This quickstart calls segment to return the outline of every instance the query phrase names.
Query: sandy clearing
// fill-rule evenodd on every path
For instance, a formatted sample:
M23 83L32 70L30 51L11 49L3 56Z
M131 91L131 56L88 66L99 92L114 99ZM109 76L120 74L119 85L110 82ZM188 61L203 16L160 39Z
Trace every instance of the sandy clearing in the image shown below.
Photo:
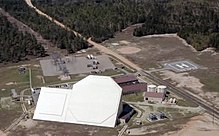
M132 47L123 47L116 50L123 54L133 54L138 52L142 50L140 48Z
M138 135L136 136L143 135L144 135L156 133L159 132L157 130L153 130L149 131L149 129L154 129L152 128L161 127L165 125L163 124L159 124L150 126L145 126L138 128L134 128L128 129L126 130L126 134L133 136Z
M120 44L118 43L110 43L114 46L118 46Z
M208 52L211 53L212 56L219 54L217 51L216 53L216 49L211 47L210 47L208 48L207 48L201 51L199 54L200 56L203 52L204 53Z
M36 78L38 79L42 79L42 76L41 75L37 75Z
M33 119L29 119L25 121L24 120L19 123L19 125L25 128L29 129L35 127L37 125L37 121L31 120Z
M189 75L189 74L185 72L186 73L175 73L171 71L163 71L162 70L161 75L165 77L163 77L164 80L171 79L171 80L176 82L177 85L175 86L180 87L184 87L192 89L194 92L199 93L203 93L202 87L205 85L201 83L199 79Z
M202 115L204 116L198 116L194 117L187 123L186 123L182 129L176 132L171 132L167 134L164 135L167 136L191 136L189 135L196 136L214 136L218 135L219 131L219 125L215 123L213 125L212 119L211 117L207 115Z
M219 108L219 104L218 106L219 100L219 93L217 92L207 92L199 94L200 96L207 99L216 104L215 107Z
M7 82L9 83L4 84L8 86L11 85L18 84L15 82Z
M125 40L122 40L118 42L121 44L130 44L130 42Z
M160 37L174 37L178 39L186 46L190 47L193 52L197 52L197 50L191 45L186 42L186 40L180 37L175 33L173 34L157 34L144 36L141 38L147 38Z
M193 76L191 76L187 73L175 73L171 71L159 71L162 73L159 75L163 76L162 79L165 80L169 79L173 81L176 85L176 87L185 87L190 89L195 93L197 93L196 97L200 98L198 99L209 100L215 104L215 107L219 107L218 102L219 104L219 93L217 92L205 92L202 87L204 87L204 84L201 83L199 79Z
M40 66L41 65L36 65L38 64L32 66L39 68Z
M0 129L0 136L6 136L6 134L2 131Z

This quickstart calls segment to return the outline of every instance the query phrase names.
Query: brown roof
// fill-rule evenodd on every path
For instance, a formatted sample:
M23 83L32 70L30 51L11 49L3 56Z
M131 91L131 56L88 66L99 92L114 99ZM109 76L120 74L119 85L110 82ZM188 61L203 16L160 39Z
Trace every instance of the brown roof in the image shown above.
M132 91L146 91L147 89L147 84L145 83L135 83L137 84L133 84L121 86L123 93L126 93Z
M158 98L163 98L165 95L165 93L161 93L153 92L145 92L145 97L149 97Z
M113 77L114 81L119 84L122 83L131 82L138 81L138 80L135 76L131 75L122 75L124 76L119 76Z

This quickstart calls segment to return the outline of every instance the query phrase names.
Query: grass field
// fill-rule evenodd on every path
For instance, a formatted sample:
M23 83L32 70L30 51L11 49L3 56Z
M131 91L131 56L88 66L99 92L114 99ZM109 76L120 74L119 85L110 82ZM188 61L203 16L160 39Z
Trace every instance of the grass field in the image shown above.
M180 74L176 73L177 79L170 76L172 75L167 75L170 73L162 74L166 71L158 71L163 67L162 64L166 62L180 60L187 60L199 65L200 69L185 72L188 73L188 82L191 78L191 83L188 83L189 87L188 87L190 91L201 96L206 96L206 92L209 95L203 99L207 99L212 95L218 98L219 96L219 53L207 51L198 52L200 51L194 51L190 46L186 46L181 40L176 37L151 37L153 38L145 37L136 37L132 36L133 27L129 27L124 31L117 33L115 37L105 41L103 44L107 46L114 51L119 53L127 58L144 69L152 72L158 70L155 75L164 79L169 82L175 85L182 84L187 80L182 80L179 78L185 79L186 75L180 77ZM136 47L142 50L138 53L128 54L121 54L118 49L126 48L124 47ZM124 45L112 46L112 43L118 43L121 41L126 41L130 44ZM196 86L197 86L196 82L205 85L197 89ZM214 102L218 104L219 98ZM182 104L184 103L179 103Z
M22 110L20 104L12 102L10 97L6 97L8 98L1 99L0 108L0 130L3 130L10 125L13 121L14 120L19 117L22 113Z
M204 88L202 88L206 91L217 92L219 92L219 75L215 75L217 76L213 76L210 78L201 80L201 82L205 84Z
M14 88L15 89L16 89L18 93L22 90L28 87L29 87L29 75L28 71L24 74L19 74L18 70L16 69L18 68L7 68L5 69L1 69L0 72L1 77L0 78L0 97L7 96L9 96L11 92L10 93L10 89Z
M139 92L141 93L137 93L124 95L122 97L123 100L129 102L143 102L144 101L143 92Z

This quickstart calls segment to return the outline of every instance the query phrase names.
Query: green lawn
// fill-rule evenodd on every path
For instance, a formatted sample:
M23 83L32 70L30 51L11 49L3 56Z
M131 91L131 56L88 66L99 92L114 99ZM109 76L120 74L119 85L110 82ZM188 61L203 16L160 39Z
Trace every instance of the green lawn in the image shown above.
M120 74L124 74L122 71L110 69L111 70L106 70L103 72L96 75L108 76L111 76Z
M50 85L63 83L70 82L75 82L80 80L84 78L85 76L74 75L70 75L71 79L69 80L61 81L58 77L60 76L52 76L44 77L46 84L44 85Z
M143 92L139 93L132 94L124 95L123 94L122 98L124 101L131 102L143 102L144 101Z
M163 112L167 115L168 118L173 119L177 119L187 117L191 117L196 115L199 113L194 113L183 109L179 109L167 107L158 107L157 110Z
M17 94L18 93L22 90L28 87L29 87L29 74L28 69L25 74L19 74L19 73L17 68L3 68L5 69L1 69L0 72L1 77L0 78L0 97L4 97L4 96L8 97L10 94L11 93L10 90L14 88L15 89L17 90ZM4 90L1 89L6 89Z
M215 76L214 76L210 78L203 80L200 81L206 86L202 87L205 89L204 90L212 92L219 92L219 75Z
M189 101L190 100L178 99L177 101L177 105L187 107L198 107L198 105L193 102Z

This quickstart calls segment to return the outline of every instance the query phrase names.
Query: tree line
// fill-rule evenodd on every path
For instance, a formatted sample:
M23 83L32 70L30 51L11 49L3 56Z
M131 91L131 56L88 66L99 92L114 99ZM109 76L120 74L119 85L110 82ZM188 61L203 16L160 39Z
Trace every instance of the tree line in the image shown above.
M34 0L34 5L41 10L47 13L76 31L77 31L88 37L92 37L93 40L97 42L101 42L109 38L113 37L115 32L120 31L125 28L133 24L139 23L143 23L148 10L147 9L151 5L147 5L142 2L136 2L133 0L86 0L82 1L62 0L63 1L57 0Z
M7 18L0 14L0 63L5 62L3 63L12 62L17 62L23 60L28 59L28 56L33 55L31 56L41 57L45 55L45 51L43 47L39 44L37 42L35 38L31 35L27 33L20 32L17 28L13 27L11 23L9 22L8 22Z
M136 36L141 36L155 34L176 33L194 47L198 50L202 50L208 47L214 47L219 49L218 34L219 36L219 13L218 9L212 7L209 3L191 2L187 1L174 5L170 3L156 3L152 6L150 11L143 26L136 29L133 33Z
M202 50L208 47L214 47L218 48L218 40L219 16L217 7L213 5L218 1L206 0L208 1L195 1L197 2L186 0L146 0L148 1L140 0L61 0L34 0L34 4L40 9L66 24L71 28L79 32L88 37L92 37L97 42L101 42L114 36L115 32L119 31L133 24L140 23L144 23L142 27L135 29L133 33L134 36L143 36L153 34L176 33L181 37L185 39L188 43L193 45L198 50Z
M84 40L77 36L76 36L71 32L66 31L44 17L41 16L37 14L34 10L34 9L28 7L24 0L0 0L0 7L11 14L14 17L30 27L35 31L41 34L43 38L48 40L50 41L56 46L61 49L66 49L69 53L73 53L81 49L89 47L88 46L88 44Z

